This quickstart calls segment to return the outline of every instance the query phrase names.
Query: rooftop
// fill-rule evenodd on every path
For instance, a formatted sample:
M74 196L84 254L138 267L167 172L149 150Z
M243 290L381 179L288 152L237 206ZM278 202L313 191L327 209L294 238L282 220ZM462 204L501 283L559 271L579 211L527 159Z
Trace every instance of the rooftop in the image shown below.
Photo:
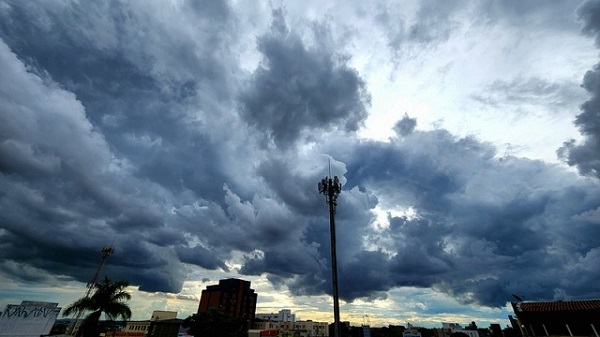
M518 310L524 312L541 312L564 311L575 311L596 310L600 310L600 299L595 299L593 300L586 300L564 301L536 302L526 302L514 303L515 307Z

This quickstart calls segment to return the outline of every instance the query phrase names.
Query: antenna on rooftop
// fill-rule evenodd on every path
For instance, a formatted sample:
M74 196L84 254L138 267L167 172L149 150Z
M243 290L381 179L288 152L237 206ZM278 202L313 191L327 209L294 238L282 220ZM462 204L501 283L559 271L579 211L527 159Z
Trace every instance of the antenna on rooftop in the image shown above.
M90 281L86 285L87 290L83 298L89 298L94 288L97 283L97 279L101 269L108 257L115 252L111 242L111 246L104 246L101 250L102 256L99 263L95 273ZM84 311L78 311L74 320L72 320L66 331L67 335L76 336Z

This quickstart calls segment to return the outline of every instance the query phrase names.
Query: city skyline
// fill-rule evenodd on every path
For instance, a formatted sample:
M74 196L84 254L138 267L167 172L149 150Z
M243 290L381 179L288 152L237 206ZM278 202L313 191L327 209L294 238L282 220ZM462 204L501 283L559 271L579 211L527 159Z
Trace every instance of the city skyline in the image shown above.
M37 2L0 0L0 306L30 300L57 302L62 307L81 297L100 260L100 248L111 244L116 252L108 258L100 276L126 280L132 287L134 318L148 317L153 309L194 313L202 288L227 277L249 280L258 294L257 310L290 308L302 319L333 321L328 205L316 186L326 175L338 176L342 187L336 211L337 257L341 320L361 323L367 316L373 326L412 323L427 327L442 322L507 324L514 293L528 300L600 298L596 280L600 277L600 119L600 1L402 1L285 2L158 0L140 2L50 1Z

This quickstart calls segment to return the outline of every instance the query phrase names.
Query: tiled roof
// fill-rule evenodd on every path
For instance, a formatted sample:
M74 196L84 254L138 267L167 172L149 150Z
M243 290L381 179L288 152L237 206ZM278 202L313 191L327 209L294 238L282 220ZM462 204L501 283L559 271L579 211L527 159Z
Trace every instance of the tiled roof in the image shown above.
M565 301L539 302L525 302L517 303L516 306L520 307L521 311L526 312L541 312L564 311L596 310L600 310L600 298L595 300L587 300Z

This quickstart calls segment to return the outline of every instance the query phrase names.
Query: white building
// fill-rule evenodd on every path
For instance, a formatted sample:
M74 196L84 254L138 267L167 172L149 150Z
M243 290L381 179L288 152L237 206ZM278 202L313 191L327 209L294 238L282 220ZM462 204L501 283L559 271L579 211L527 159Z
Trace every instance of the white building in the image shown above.
M254 317L258 320L255 320L253 333L254 333L266 330L279 330L281 336L314 337L329 337L329 324L325 322L315 322L311 320L304 321L296 320L295 314L292 314L290 309L284 309L276 313L257 313Z
M8 304L0 316L0 337L37 337L49 334L61 309L57 303L26 301L22 301L21 305L16 305Z
M259 313L255 314L255 319L260 319L264 321L279 322L295 322L295 314L292 314L290 309L283 309L276 313Z
M444 336L448 336L456 332L464 333L470 337L479 337L479 332L476 330L470 330L462 328L458 323L442 323L442 328L444 335Z

